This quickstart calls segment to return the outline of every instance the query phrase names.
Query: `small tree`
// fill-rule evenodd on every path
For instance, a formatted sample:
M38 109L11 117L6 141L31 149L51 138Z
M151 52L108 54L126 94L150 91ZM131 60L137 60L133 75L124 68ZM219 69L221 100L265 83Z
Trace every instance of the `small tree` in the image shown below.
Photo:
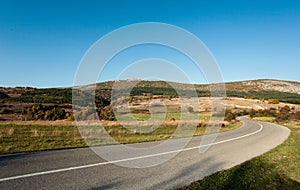
M254 109L252 109L249 113L250 117L253 118L255 117L255 113L256 114Z

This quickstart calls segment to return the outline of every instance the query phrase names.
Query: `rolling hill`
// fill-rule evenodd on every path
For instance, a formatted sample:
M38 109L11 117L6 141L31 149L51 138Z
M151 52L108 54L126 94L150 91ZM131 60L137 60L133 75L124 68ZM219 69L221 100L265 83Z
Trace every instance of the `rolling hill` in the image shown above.
M72 106L72 101L81 102L80 106L91 107L91 101L84 101L95 94L95 103L97 108L97 112L101 113L104 110L110 114L111 96L112 90L122 96L126 92L133 96L141 96L149 93L152 95L158 95L165 98L171 98L180 96L191 97L210 97L212 94L209 89L215 89L213 96L221 96L268 100L271 99L287 103L300 104L300 83L287 81L273 80L258 80L234 82L226 83L226 94L222 91L218 91L218 84L207 85L174 83L175 82L153 81L122 80L124 81L110 81L78 87L70 88L35 88L27 87L5 88L0 88L0 120L33 120L46 119L51 120L64 119L68 119L72 120L73 115ZM72 93L76 93L77 97L72 99ZM132 85L135 88L127 88ZM94 92L92 89L96 87ZM194 93L196 89L196 94Z
M300 83L296 82L276 80L270 80L264 79L262 80L254 80L225 83L227 96L240 97L265 98L265 99L274 98L284 101L294 103L300 103ZM125 90L129 86L135 84L131 92L132 95L142 95L142 93L151 93L155 95L176 95L176 91L172 88L176 88L177 91L180 91L188 97L195 88L199 97L205 97L210 96L210 89L218 89L214 87L219 84L206 85L208 84L187 84L171 82L157 81L143 81L125 80L123 81L109 81L96 84L96 92L96 96L101 96L107 99L110 95L110 93L114 85L118 84L119 87L115 88L121 91ZM72 104L72 88L49 88L43 89L27 87L6 88L2 87L0 89L0 102L11 102L34 103L41 103ZM95 85L87 85L79 88L86 90L91 90Z

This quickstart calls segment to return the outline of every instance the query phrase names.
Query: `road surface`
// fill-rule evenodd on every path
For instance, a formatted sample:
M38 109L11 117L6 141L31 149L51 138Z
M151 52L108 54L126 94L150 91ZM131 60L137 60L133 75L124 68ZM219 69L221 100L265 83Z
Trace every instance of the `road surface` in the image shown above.
M199 147L202 137L193 137L188 145L184 148L180 150L172 149L172 147L164 152L151 155L135 156L126 154L126 152L119 149L118 145L99 147L99 149L104 149L112 155L121 155L114 162L109 162L101 158L88 148L73 149L1 156L0 159L0 189L109 189L173 189L178 188L205 177L223 169L227 169L240 164L252 158L262 154L277 146L286 140L290 133L289 129L274 124L254 121L249 121L244 118L240 119L245 123L242 127L235 130L219 134L216 140L206 152L202 153L199 152ZM176 152L177 154L174 158L162 164L151 167L143 168L129 168L120 166L117 164L132 163L148 163L161 157L165 157ZM148 147L160 142L138 143L137 147ZM175 139L173 148L176 144L181 139Z

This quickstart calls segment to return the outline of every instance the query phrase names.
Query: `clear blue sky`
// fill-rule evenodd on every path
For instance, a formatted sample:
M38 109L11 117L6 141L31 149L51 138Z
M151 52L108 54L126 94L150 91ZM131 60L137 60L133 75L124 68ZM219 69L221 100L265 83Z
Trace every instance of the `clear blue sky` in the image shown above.
M300 0L271 0L267 1L261 0L240 0L236 1L228 0L219 1L209 0L182 1L170 0L159 0L145 1L141 0L129 1L125 0L95 1L29 1L19 1L9 0L0 2L0 86L22 86L49 87L72 86L77 67L82 57L90 46L97 40L114 29L130 24L142 22L163 22L179 26L193 33L205 43L214 55L221 69L225 81L267 78L300 81ZM108 69L106 75L101 76L101 80L110 80L115 78L114 71L123 59L118 58ZM203 77L197 78L196 73L192 78L193 82L203 83Z

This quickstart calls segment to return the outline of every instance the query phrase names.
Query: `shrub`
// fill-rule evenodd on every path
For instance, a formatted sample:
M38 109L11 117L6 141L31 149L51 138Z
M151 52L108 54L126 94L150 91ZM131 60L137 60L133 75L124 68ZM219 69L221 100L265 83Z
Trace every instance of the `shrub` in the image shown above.
M51 110L46 111L44 118L44 119L48 120L52 120L65 119L66 114L65 110L64 110L60 108L54 108Z
M74 121L75 119L74 115L72 114L68 116L67 117L67 121Z
M0 114L9 114L10 112L11 111L6 108L2 108L0 111Z
M99 115L99 119L102 120L107 120L112 121L116 120L116 118L113 111L112 106L107 106L102 109L101 110Z
M38 110L43 110L43 106L40 104L35 104L31 107L31 111L34 113L40 111Z
M287 112L291 111L291 108L290 107L286 105L287 106L282 107L280 110L281 112L285 111L283 112Z
M190 113L194 113L194 111L193 107L190 107L190 105L187 109L188 112Z
M275 121L280 122L286 121L289 120L290 116L291 115L287 112L280 112L276 117Z
M291 118L292 119L298 121L300 120L300 111L298 111L292 115Z
M279 104L279 100L277 99L268 99L268 103L271 104Z
M36 113L35 112L33 116L35 120L44 119L45 115L45 112L42 110L38 110Z
M254 109L252 109L249 113L250 117L253 118L255 117L256 113Z
M10 97L5 93L0 91L0 99L4 99Z
M72 114L71 116L67 116L68 118L68 120L75 120L76 117L76 120L94 120L98 119L97 117L97 113L95 109L92 107L88 107L82 110L77 110L79 111L75 112L75 115Z
M224 121L226 121L231 122L231 121L236 119L236 114L230 111L231 110L226 110Z

